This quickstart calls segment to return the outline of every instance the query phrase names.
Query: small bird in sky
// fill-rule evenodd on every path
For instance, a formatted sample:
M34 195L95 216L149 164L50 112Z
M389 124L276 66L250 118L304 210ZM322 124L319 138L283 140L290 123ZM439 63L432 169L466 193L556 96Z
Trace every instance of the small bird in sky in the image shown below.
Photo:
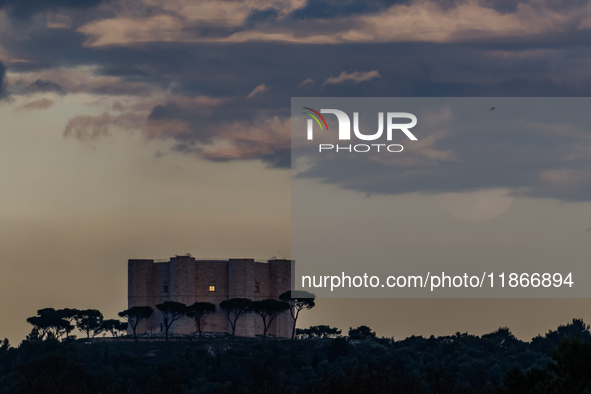
M490 107L492 108L487 108L490 109L492 111L494 111L496 107Z

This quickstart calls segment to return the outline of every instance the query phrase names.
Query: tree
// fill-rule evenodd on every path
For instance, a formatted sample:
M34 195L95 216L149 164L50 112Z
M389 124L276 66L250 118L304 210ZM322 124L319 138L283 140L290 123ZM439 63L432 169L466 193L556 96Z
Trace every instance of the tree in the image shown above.
M167 342L169 337L169 331L172 326L174 322L185 316L187 307L185 304L173 301L166 301L161 304L157 304L156 307L161 313L164 319L165 335Z
M77 313L75 318L76 320L76 326L80 331L85 332L89 339L91 332L93 338L99 334L103 331L102 324L103 320L103 316L101 312L97 310L93 309L89 309L85 310L82 310Z
M531 345L538 350L546 353L559 346L563 338L567 337L574 338L578 336L582 339L587 339L590 335L590 326L581 319L577 319L573 318L571 323L565 325L561 325L555 330L550 330L543 336L539 335L531 339Z
M27 319L27 322L34 326L31 338L40 340L47 339L59 339L64 332L69 332L74 328L68 321L63 318L61 313L52 308L45 308L37 311L37 316L34 316Z
M151 317L153 313L153 309L148 306L135 306L119 313L118 316L123 318L127 320L128 324L132 329L135 341L138 341L137 333L136 331L139 324L142 320L145 320Z
M210 313L215 312L215 305L211 303L207 302L197 302L187 307L186 315L194 320L197 326L199 334L199 339L201 339L202 334L201 323L201 319L205 316L209 315Z
M349 338L354 339L362 339L364 340L376 337L376 333L371 330L372 329L367 326L363 325L355 329L350 328L348 335L349 335Z
M111 333L113 337L117 337L119 334L123 334L127 330L128 326L128 322L121 322L120 320L114 319L107 319L109 320L104 320L102 323L102 329Z
M335 338L339 337L342 332L340 329L326 325L321 325L317 326L312 326L307 329L297 329L296 332L297 335L304 338Z
M287 291L280 295L279 299L282 301L288 302L290 306L290 312L293 319L292 338L293 340L295 337L297 320L300 312L305 309L307 310L312 309L315 305L315 295L311 293L304 291Z
M8 339L6 338L2 341L0 341L0 353L4 353L10 348L10 344Z
M532 368L525 372L517 368L505 375L504 382L505 392L518 394L525 393L591 393L591 375L588 370L591 365L591 342L588 338L583 340L579 334L575 338L568 336L563 337L558 347L552 351L552 361L547 363L545 368Z
M56 312L61 315L61 317L69 323L71 328L70 329L66 329L66 339L69 339L69 333L73 330L74 326L72 323L74 323L76 319L76 318L81 311L77 309L69 308L64 308L66 309L61 309Z
M26 336L26 340L29 341L38 341L43 340L43 338L39 328L37 326L33 326L33 327L30 333Z
M225 300L220 303L220 307L227 312L227 317L232 329L232 336L236 335L235 334L236 324L239 318L252 311L252 302L250 299L242 298L232 298L234 299Z
M283 313L290 309L290 304L286 302L272 299L264 299L266 300L256 301L252 303L252 311L253 311L261 316L263 320L264 330L263 337L266 338L266 334L272 321L278 316Z

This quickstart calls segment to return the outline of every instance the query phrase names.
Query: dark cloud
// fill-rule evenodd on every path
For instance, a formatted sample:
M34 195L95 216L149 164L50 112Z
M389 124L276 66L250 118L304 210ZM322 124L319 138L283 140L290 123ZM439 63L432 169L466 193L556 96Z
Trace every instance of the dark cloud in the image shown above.
M318 18L333 18L360 15L370 13L375 13L388 8L395 4L411 4L412 0L371 0L362 2L351 0L308 0L303 7L292 12L291 16L295 19L307 18L311 19Z
M201 152L201 149L196 147L192 144L183 143L179 143L174 146L170 149L174 152L177 152L187 154L193 154ZM223 160L219 160L217 161L221 161Z
M513 13L520 4L528 1L504 0L478 0L478 4L483 7L491 8L500 13L505 14Z
M4 98L6 95L6 83L5 79L6 69L5 65L1 62L0 63L0 99Z
M148 117L149 120L155 120L153 121L164 120L169 121L180 117L184 114L176 103L168 103L165 105L158 105L154 107L152 111Z
M218 115L217 120L209 114L209 110L190 105L180 105L174 102L170 102L163 105L158 105L154 107L148 117L149 124L159 128L159 136L171 136L182 143L174 150L178 152L194 152L194 148L191 145L197 142L210 142L215 135L219 127L231 119L227 119L222 122L223 115ZM173 121L179 121L191 129L191 133L178 133L178 124Z
M295 19L307 18L312 19L318 18L329 19L343 17L349 17L367 14L378 13L398 4L408 5L412 4L414 0L371 0L362 2L350 0L308 0L304 6L292 12L291 16ZM514 0L478 0L479 5L486 8L491 8L500 13L505 14L513 13L521 3L528 3L529 0L516 1ZM433 0L431 1L445 10L456 6L466 4L466 0ZM583 0L577 0L576 4L571 5L567 2L557 1L550 1L548 6L562 9L580 7Z
M45 93L50 92L55 93L60 95L64 95L67 93L63 87L56 83L52 81L48 80L39 79L34 82L26 87L26 93Z
M174 103L164 103L153 108L150 119L164 121L181 120L190 127L191 133L167 134L183 142L183 153L192 143L205 142L232 126L232 122L242 122L246 125L253 124L262 118L277 117L286 120L289 116L290 98L303 94L298 87L305 78L322 81L345 70L349 72L376 69L380 71L381 78L356 84L315 86L305 92L307 96L494 96L553 96L586 95L585 86L591 86L591 80L567 84L565 80L557 84L556 74L566 76L579 67L568 61L556 61L551 54L533 58L512 56L494 58L483 46L443 44L367 44L323 46L249 43L240 45L226 45L222 51L219 47L200 45L198 52L192 47L186 47L177 54L170 47L166 51L168 60L178 57L180 61L171 61L166 64L153 63L154 74L175 78L176 86L173 91L187 96L204 95L216 97L235 96L229 100L204 112L191 107L181 107ZM288 167L288 161L280 151L270 155L262 148L259 158L272 166ZM128 77L134 62L131 58L125 65L125 69L114 63L110 65L109 74ZM245 99L254 86L263 82L272 88L264 95L258 95L256 101ZM504 47L506 52L518 54L521 48ZM130 55L142 63L142 52ZM264 62L258 61L266 53L274 53L273 57L266 57ZM583 54L579 48L578 55L591 57L591 53ZM492 51L499 51L500 45L494 44ZM143 78L143 74L139 73L134 77ZM193 68L200 69L198 73L192 72ZM313 62L321 57L323 62Z
M271 21L277 18L278 14L277 10L273 8L269 8L262 10L256 10L249 15L246 20L245 26L252 27L261 22Z
M292 156L291 153L291 149L277 149L273 154L269 155L261 155L260 158L263 162L267 164L269 168L285 168L283 169L291 168L291 160Z
M383 44L293 45L271 43L252 43L215 45L207 44L146 44L128 48L77 49L69 48L67 54L63 45L57 45L55 51L37 52L40 61L49 64L61 64L64 60L97 65L98 74L120 78L126 82L147 82L156 89L169 90L176 95L195 97L200 95L226 99L223 103L205 109L195 105L171 101L155 105L148 117L148 122L162 122L160 138L172 138L180 144L173 150L180 153L199 153L197 145L210 142L229 128L245 128L267 118L289 119L290 113L290 99L303 94L298 87L308 77L320 82L343 71L350 72L378 69L382 77L356 84L316 85L305 91L305 96L369 96L378 97L407 96L411 97L514 96L586 96L591 84L591 76L587 79L583 59L591 59L591 48L578 45L557 50L555 42L533 40L529 43L514 41L474 44L389 43ZM234 157L209 157L213 160L259 159L271 166L286 168L290 160L279 144L273 154L268 152L269 145L262 142L258 153ZM253 100L245 99L254 87L263 83L270 87L269 91ZM188 127L188 132L177 133L176 124L166 124L178 120ZM538 48L541 53L529 57L522 54ZM249 144L248 152L257 152L256 148ZM116 88L124 89L124 84L118 82ZM473 177L472 183L476 188L478 179ZM400 190L413 190L411 185ZM491 172L490 179L496 179Z
M382 97L403 96L500 97L509 96L587 96L591 85L591 79L586 70L591 57L591 32L571 30L561 33L489 38L469 43L442 43L414 42L317 45L264 42L226 43L184 43L176 42L132 44L126 47L109 46L97 48L85 46L86 36L70 29L39 29L3 38L3 43L12 55L28 61L10 64L13 73L63 69L81 66L93 66L97 76L117 77L120 81L108 86L88 87L90 93L135 95L140 99L151 89L189 98L201 95L225 99L223 103L206 109L190 104L165 99L157 105L150 103L152 109L146 121L164 127L159 137L174 139L178 145L174 150L183 153L201 153L195 146L210 142L233 127L240 131L269 118L289 119L291 97L352 96ZM293 29L294 36L344 30L351 25L348 21L303 25L300 18L319 18L344 17L381 11L395 4L407 4L404 0L358 2L325 0L308 2L288 18L277 18L278 11L272 8L253 11L242 27L229 29L217 26L186 27L185 31L197 37L219 37L260 25ZM211 160L258 159L273 167L288 167L289 155L284 146L256 141L248 145L249 154L224 157L211 156ZM343 72L351 73L376 69L382 77L356 84L329 84L322 86L322 82ZM513 12L517 2L480 0L480 4L504 12ZM264 84L271 89L251 100L245 99L255 87ZM465 173L464 177L471 180L457 187L478 187L478 177ZM304 90L297 87L308 78L318 82ZM460 3L451 0L436 2L444 8ZM189 130L177 132L180 122ZM50 80L45 77L46 86L41 88L49 89ZM70 85L63 84L62 89L70 91ZM316 176L322 177L322 169L318 168ZM411 184L400 190L413 190ZM490 180L498 179L491 171ZM151 13L164 12L155 8ZM261 149L252 146L260 142ZM53 85L56 94L61 90ZM448 140L440 142L444 148ZM509 184L506 177L501 184Z
M107 0L0 0L0 9L6 9L10 15L20 19L26 20L35 14L42 11L60 9L58 8L79 9L86 9L94 7Z
M494 188L509 188L516 194L541 198L551 198L568 201L591 201L591 155L591 137L587 130L585 115L590 102L588 98L533 99L474 98L469 100L455 99L441 99L441 108L451 108L452 117L437 116L437 122L416 129L419 142L411 142L405 139L392 142L404 144L405 151L396 154L358 155L334 154L315 157L313 167L302 173L299 177L312 178L347 189L373 194L435 193L469 191ZM419 108L430 108L434 99L407 101L405 109L416 114L419 119L428 119ZM497 106L495 113L486 109L489 102ZM433 140L437 130L446 132ZM421 141L429 142L421 147Z

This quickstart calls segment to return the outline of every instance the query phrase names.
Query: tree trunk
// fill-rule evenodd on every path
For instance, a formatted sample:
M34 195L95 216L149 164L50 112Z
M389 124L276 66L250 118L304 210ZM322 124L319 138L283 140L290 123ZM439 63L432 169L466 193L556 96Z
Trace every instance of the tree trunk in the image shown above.
M293 324L292 333L292 338L291 338L292 340L295 339L296 325L297 321L297 317L292 319L294 320Z

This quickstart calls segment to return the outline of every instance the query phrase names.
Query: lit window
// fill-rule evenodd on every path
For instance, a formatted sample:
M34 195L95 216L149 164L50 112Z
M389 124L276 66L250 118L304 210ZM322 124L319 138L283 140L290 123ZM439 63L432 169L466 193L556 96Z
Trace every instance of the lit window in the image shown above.
M214 292L215 290L215 285L210 285L209 288L209 292Z

